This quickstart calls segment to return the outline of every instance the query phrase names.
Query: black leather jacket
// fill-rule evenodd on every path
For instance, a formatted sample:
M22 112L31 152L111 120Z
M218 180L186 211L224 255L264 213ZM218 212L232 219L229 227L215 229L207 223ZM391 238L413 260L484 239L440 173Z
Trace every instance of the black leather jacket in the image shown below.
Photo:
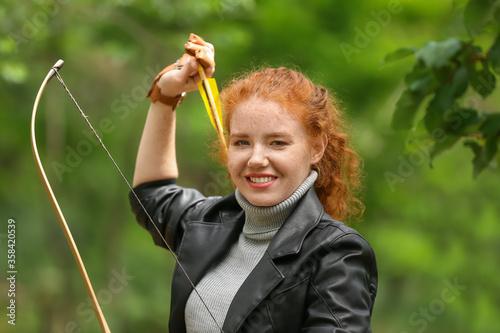
M272 240L265 254L237 292L229 308L223 327L224 333L243 332L281 332L285 333L302 332L371 332L370 320L377 289L377 270L374 252L366 240L356 231L333 219L324 212L314 190L310 188ZM215 262L221 259L241 233L244 222L244 213L236 201L234 193L225 197L205 197L196 190L183 188L175 185L175 179L140 184L135 190L146 208L175 252L190 278L197 284ZM186 302L193 289L180 269L176 266L172 283L171 306L169 329L171 333L185 332L184 314ZM141 225L149 231L157 245L164 246L163 242L149 222L134 197L130 196L132 209Z

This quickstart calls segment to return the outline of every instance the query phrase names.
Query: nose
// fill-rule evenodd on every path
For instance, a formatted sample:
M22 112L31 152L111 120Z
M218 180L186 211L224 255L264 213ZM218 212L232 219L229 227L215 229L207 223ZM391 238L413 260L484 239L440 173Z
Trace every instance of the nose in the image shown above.
M253 150L252 148L252 153L248 161L248 167L253 168L263 168L268 166L269 165L269 161L267 157L266 150L261 147L256 146Z

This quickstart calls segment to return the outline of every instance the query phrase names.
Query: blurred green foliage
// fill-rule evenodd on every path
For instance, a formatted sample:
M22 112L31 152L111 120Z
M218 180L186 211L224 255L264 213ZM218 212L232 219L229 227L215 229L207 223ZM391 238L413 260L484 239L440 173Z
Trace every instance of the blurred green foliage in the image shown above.
M430 40L438 43L471 40L463 21L467 0L450 1L370 0L349 1L217 0L210 1L58 0L18 1L4 0L0 5L0 185L0 246L2 274L6 275L8 218L16 220L16 288L17 326L6 324L7 280L0 280L0 300L3 308L0 332L99 332L99 326L90 309L81 279L35 168L29 142L29 125L34 97L49 68L59 59L66 61L61 74L128 179L132 177L136 152L149 103L144 96L155 74L180 56L189 33L194 32L216 45L217 78L220 87L240 73L262 65L299 68L316 82L327 86L338 96L351 122L354 143L364 160L366 180L365 201L367 208L363 222L354 225L374 247L379 265L380 282L372 324L374 332L455 332L499 332L500 288L498 281L500 242L499 212L500 176L494 163L473 180L474 145L469 151L456 144L436 157L429 169L432 143L425 128L415 126L411 142L406 142L408 132L391 130L391 121L397 101L405 89L404 74L412 71L413 61L406 50L394 57L402 60L380 67L387 53L405 47L426 48ZM174 262L168 252L154 246L148 234L137 225L128 206L127 189L56 79L49 83L41 102L37 124L37 137L43 163L76 240L112 332L167 332L170 282ZM216 138L198 94L192 92L178 110L178 155L181 185L196 187L208 195L222 195L232 191L224 170L208 156L207 142ZM473 43L488 49L496 38L497 30L483 27L481 17L491 15L479 6L466 15L471 29L478 32ZM478 110L498 111L499 91L493 89L487 98L475 98ZM461 98L474 98L474 91L467 90ZM416 123L424 114L417 113Z
M416 61L413 70L405 76L406 89L398 100L392 122L392 127L396 129L412 129L407 140L410 147L416 131L420 136L426 133L428 142L432 143L430 155L432 159L464 138L464 146L470 147L474 154L474 178L490 164L496 168L500 159L498 144L500 137L500 113L496 110L478 110L478 102L487 98L496 89L496 74L500 74L500 14L499 1L483 0L469 0L463 12L464 26L469 34L469 38L463 41L452 37L440 42L430 41L418 50L414 47L401 48L386 56L383 63L387 63L413 55ZM493 36L490 48L483 53L481 46L474 44L474 37L484 30L488 32L488 37ZM417 124L413 124L420 107L427 99L428 103L425 113ZM469 87L472 91L464 99Z

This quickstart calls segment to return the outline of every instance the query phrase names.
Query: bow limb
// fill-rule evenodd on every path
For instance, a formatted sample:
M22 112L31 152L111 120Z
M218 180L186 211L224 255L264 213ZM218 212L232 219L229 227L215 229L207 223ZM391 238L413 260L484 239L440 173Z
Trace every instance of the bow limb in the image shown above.
M35 101L33 112L31 128L31 139L33 152L39 173L58 218L79 269L87 290L103 333L109 333L110 331L100 308L94 292L74 241L51 188L44 171L38 155L38 151L36 147L35 132L35 117L38 104L42 93L49 80L55 75L75 105L89 127L92 131L102 147L141 207L151 224L159 235L166 247L170 252L180 268L212 318L219 331L224 333L221 327L215 318L213 314L198 291L195 285L184 268L173 250L168 243L158 227L119 167L83 111L78 104L61 77L59 71L64 62L60 59L50 70L41 86Z
M34 103L31 122L31 142L33 155L37 166L37 169L41 178L48 196L51 202L53 208L58 218L59 222L77 265L93 307L103 333L110 333L110 331L99 304L82 260L75 242L54 194L44 170L40 159L36 142L35 131L35 122L38 105L44 90L46 86L57 70L61 68L64 62L60 59L51 69L45 78L39 90Z

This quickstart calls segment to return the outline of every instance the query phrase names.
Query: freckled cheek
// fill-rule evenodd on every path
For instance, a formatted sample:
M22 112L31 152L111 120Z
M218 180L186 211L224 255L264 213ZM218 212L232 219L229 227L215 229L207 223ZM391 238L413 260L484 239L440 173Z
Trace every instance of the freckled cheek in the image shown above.
M243 168L242 159L239 155L240 154L228 152L228 169L231 176L233 178L239 174Z

